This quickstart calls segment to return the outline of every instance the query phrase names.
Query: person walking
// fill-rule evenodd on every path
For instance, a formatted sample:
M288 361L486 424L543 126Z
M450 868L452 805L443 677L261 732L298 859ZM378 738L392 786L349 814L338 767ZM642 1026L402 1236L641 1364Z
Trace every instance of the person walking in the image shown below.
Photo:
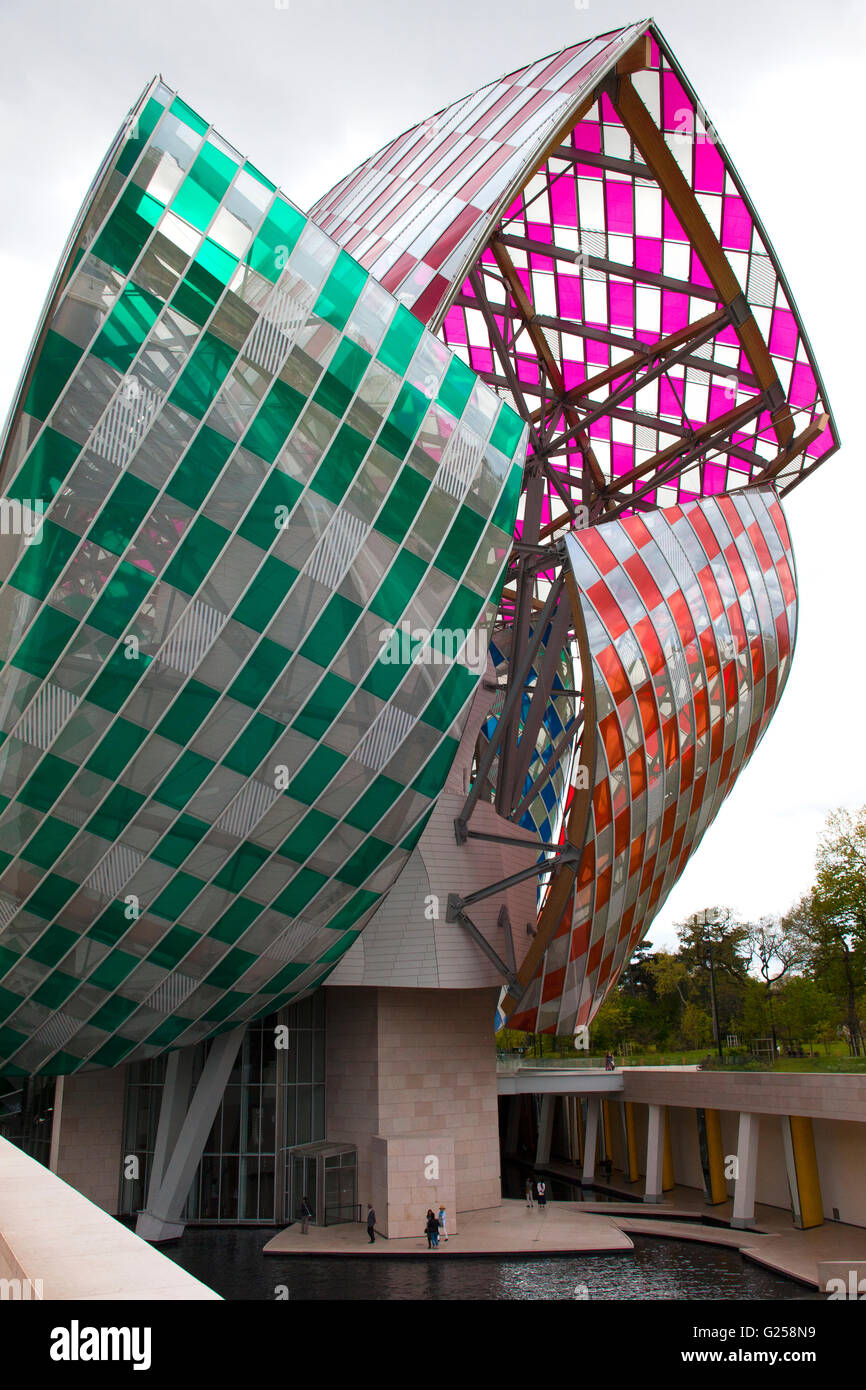
M605 1057L605 1071L615 1071L615 1062L612 1054L608 1051Z
M304 1196L302 1199L301 1209L302 1227L302 1234L308 1234L308 1225L313 1216L312 1208L311 1208L308 1197Z
M527 1208L531 1209L534 1207L533 1196L533 1184L531 1179L527 1179L526 1184L526 1202Z
M425 1231L428 1239L428 1248L438 1248L438 1237L439 1227L438 1220L432 1209L428 1209Z
M448 1237L446 1223L446 1210L445 1206L440 1204L440 1207L438 1213L438 1224L442 1235L447 1243Z
M367 1219L366 1223L367 1227L367 1231L369 1238L369 1243L375 1243L375 1233L376 1215L372 1205L368 1204Z
M547 1197L546 1192L546 1185L542 1179L537 1184L537 1195L539 1207L543 1210L546 1206Z

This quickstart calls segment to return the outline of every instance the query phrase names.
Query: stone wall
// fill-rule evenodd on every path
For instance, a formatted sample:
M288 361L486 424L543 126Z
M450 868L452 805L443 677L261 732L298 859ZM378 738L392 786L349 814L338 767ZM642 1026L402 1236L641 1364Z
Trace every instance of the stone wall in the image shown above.
M52 1137L52 1171L109 1214L117 1214L122 1155L122 1138L126 1068L120 1067L86 1072L63 1078L55 1096L54 1130Z

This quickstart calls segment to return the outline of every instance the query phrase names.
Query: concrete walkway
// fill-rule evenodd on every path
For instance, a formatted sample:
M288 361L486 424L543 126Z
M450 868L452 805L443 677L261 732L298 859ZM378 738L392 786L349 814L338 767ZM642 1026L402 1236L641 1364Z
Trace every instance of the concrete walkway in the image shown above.
M394 1240L378 1236L374 1245L370 1246L363 1223L352 1223L323 1228L311 1226L307 1235L302 1235L300 1223L287 1228L265 1245L263 1253L284 1255L403 1256L513 1255L526 1257L566 1253L604 1252L633 1249L633 1242L615 1223L600 1216L583 1212L579 1203L549 1203L543 1211L537 1207L528 1210L524 1201L503 1201L500 1207L480 1211L459 1213L459 1232L446 1243L442 1239L437 1251L429 1251L425 1235Z

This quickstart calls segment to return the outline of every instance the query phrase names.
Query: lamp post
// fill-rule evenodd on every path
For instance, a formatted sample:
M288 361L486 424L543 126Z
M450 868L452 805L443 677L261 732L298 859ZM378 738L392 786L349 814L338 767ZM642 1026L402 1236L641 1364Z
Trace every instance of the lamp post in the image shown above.
M717 1048L719 1059L723 1061L723 1052L719 1026L716 994L713 949L713 943L702 934L700 940L707 950L707 960L710 976L710 987L712 1018L713 1038ZM706 908L700 914L696 913L694 918L696 930L699 918L705 931L708 925Z

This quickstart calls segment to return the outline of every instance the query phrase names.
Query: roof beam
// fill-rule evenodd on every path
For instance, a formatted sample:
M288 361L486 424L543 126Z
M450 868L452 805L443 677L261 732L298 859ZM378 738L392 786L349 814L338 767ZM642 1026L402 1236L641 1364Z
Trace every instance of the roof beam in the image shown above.
M774 430L781 446L787 444L794 435L793 418L768 350L733 270L695 195L648 110L638 95L629 76L624 74L608 84L609 95L620 119L657 180L706 270L723 304L733 309L736 330L744 351L762 390L767 393Z
M553 243L541 242L512 233L501 231L498 236L503 245L556 260L568 261L609 276L614 276L659 288L665 288L716 304L720 298L714 289L618 262L583 251L576 252L557 246Z

